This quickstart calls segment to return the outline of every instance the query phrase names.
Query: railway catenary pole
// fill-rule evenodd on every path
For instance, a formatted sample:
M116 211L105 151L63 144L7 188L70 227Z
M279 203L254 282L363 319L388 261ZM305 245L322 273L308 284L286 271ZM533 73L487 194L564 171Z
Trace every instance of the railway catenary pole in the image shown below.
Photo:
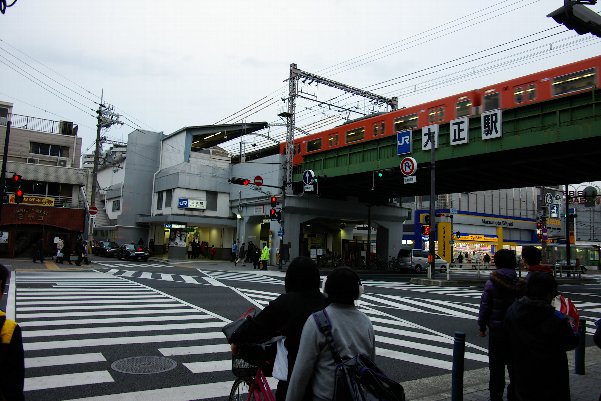
M428 271L428 278L432 279L435 269L435 240L437 232L436 225L436 216L435 212L436 204L435 177L436 143L437 139L433 130L428 130L428 132L431 149L430 184L430 222L429 245L429 250L428 257L430 264Z
M294 144L295 118L295 102L298 95L298 80L302 78L307 80L311 83L315 82L355 95L364 97L377 104L386 104L393 110L398 109L398 97L388 98L351 86L323 77L298 69L296 63L290 64L289 80L288 113L281 113L280 116L285 116L287 120L286 148L284 164L284 171L285 175L282 194L282 218L280 223L282 232L281 240L283 245L285 217L286 197L292 195L292 184Z

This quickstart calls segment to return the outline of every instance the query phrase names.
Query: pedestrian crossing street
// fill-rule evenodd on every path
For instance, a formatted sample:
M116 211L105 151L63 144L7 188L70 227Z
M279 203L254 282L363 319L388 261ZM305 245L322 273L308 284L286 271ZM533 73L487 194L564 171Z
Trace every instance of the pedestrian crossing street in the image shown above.
M16 277L16 318L22 327L26 361L26 396L28 400L93 400L102 401L130 399L159 400L184 400L209 399L228 396L233 379L229 349L221 330L227 319L139 283L109 273L89 272L17 272ZM382 358L450 371L452 358L453 338L444 334L385 312L379 307L394 306L397 301L394 297L380 298L367 294L359 307L371 317L377 336L377 354ZM141 381L132 387L131 380L110 367L119 359L140 355L155 355L172 359L177 365L171 378L170 372L160 373L161 381ZM486 349L466 343L466 359L482 367L487 362ZM281 293L244 290L245 296L261 307ZM419 310L420 306L407 304L405 308Z

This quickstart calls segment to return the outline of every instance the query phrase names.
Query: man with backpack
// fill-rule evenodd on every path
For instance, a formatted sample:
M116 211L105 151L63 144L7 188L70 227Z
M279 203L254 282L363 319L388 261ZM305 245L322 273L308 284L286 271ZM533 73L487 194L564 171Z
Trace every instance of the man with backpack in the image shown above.
M17 323L12 320L6 318L6 313L0 310L0 400L15 401L20 401L24 400L23 387L24 389L24 355L21 330ZM0 264L0 299L4 293L4 288L10 276L9 270L5 266Z

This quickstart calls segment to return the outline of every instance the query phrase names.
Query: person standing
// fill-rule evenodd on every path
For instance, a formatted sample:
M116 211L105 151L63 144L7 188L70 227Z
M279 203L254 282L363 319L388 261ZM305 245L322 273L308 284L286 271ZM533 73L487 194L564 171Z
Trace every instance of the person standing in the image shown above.
M459 268L462 268L463 258L463 256L461 252L459 252L459 255L457 257L457 261L459 265Z
M239 261L241 260L243 264L243 267L245 264L245 258L246 254L245 249L245 244L244 242L240 245L239 256Z
M21 329L17 323L12 320L6 318L6 313L0 310L0 400L13 401L20 401L24 400L24 354ZM10 272L5 266L0 264L0 300L4 293L4 289L10 277Z
M526 287L526 296L519 299L508 308L505 319L505 325L510 344L510 363L513 373L512 382L517 399L529 401L570 401L570 393L568 363L566 352L577 347L579 340L578 336L573 330L566 316L555 310L551 303L557 292L557 283L552 275L540 271L530 272Z
M209 250L210 258L212 261L215 257L216 253L216 249L214 245L211 245L211 248Z
M279 380L276 392L276 400L281 401L285 400L288 386L297 356L303 328L308 317L314 312L326 308L326 299L320 291L320 279L318 267L311 259L304 257L298 257L293 260L287 270L285 278L285 293L279 296L268 304L258 315L237 331L231 336L232 350L235 354L241 344L263 343L276 336L281 335L285 336L284 344L287 351L287 380Z
M253 263L253 267L254 265L255 246L254 244L251 239L251 241L249 241L247 255L247 262Z
M261 269L263 270L267 270L267 267L269 259L270 253L270 249L267 242L265 242L263 249L262 249L260 258L261 264Z
M550 274L553 274L553 269L548 265L541 265L542 257L542 253L540 249L534 246L524 246L521 255L524 265L528 271L526 278L527 281L532 272L542 272Z
M483 257L483 261L485 265L485 268L489 268L491 260L490 255L488 253L484 253L486 254Z
M39 259L42 264L44 262L43 249L43 240L40 238L41 239L37 240L34 246L33 253L33 263L37 263L37 259L38 261Z
M63 250L64 246L64 241L59 237L56 244L57 251L56 256L56 263L60 263L62 264L64 260L64 254L62 250Z
M85 246L84 240L81 238L76 239L75 250L77 257L76 264L77 266L81 266L82 261L84 260Z
M495 253L494 258L496 270L491 273L490 277L486 282L481 296L478 319L479 335L485 338L488 329L489 343L488 341L489 372L490 376L489 385L490 401L502 401L505 388L505 367L508 366L510 383L507 389L507 401L515 401L515 394L511 385L513 374L508 364L509 346L509 340L503 324L507 310L519 295L520 288L523 283L518 280L516 272L516 262L515 253L508 249L501 249Z
M329 304L324 310L329 320L331 327L331 337L343 361L360 353L367 356L373 361L376 353L374 329L369 318L355 306L355 302L362 293L362 286L357 273L347 267L334 268L328 275L324 285L324 293ZM311 400L331 400L334 392L336 363L325 336L321 331L313 316L309 316L303 327L298 353L289 383L286 401L300 401L306 398L308 392L312 396Z
M232 245L231 252L231 261L234 262L234 265L237 266L238 256L238 240L235 240Z
M62 259L67 261L71 266L72 264L72 262L70 258L71 256L71 242L68 236L64 242L63 250L62 248L63 257Z

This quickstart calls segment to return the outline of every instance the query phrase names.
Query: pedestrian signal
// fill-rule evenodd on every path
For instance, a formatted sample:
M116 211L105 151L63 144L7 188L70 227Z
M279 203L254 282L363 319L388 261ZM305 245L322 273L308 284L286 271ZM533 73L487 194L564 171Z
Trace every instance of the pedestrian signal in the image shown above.
M277 212L275 208L271 208L270 211L270 218L271 220L275 220L276 218Z
M427 225L422 225L421 232L424 235L430 235L430 226L429 224Z

